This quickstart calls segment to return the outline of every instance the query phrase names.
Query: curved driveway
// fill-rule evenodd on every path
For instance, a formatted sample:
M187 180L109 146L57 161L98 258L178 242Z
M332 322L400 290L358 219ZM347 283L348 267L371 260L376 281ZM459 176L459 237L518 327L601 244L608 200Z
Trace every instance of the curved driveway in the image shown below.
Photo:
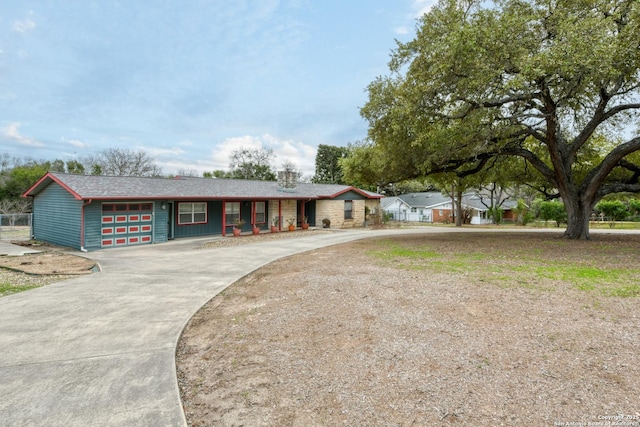
M184 325L203 304L238 279L256 269L279 258L317 248L380 235L417 232L436 232L443 229L422 228L418 230L339 231L288 239L272 240L254 244L204 250L199 248L204 240L182 240L167 243L92 252L88 256L100 263L103 272L81 277L25 292L0 298L0 426L186 426L181 406L175 371L175 348Z
M403 233L421 233L487 231L486 229L420 227L419 229L370 231L366 230L340 231L217 249L198 249L204 240L180 240L167 243L92 252L89 256L100 263L103 272L54 284L22 293L0 298L0 426L186 426L181 406L175 371L175 348L184 325L203 304L238 279L256 269L279 258L318 248L364 238ZM527 232L548 230L521 229Z

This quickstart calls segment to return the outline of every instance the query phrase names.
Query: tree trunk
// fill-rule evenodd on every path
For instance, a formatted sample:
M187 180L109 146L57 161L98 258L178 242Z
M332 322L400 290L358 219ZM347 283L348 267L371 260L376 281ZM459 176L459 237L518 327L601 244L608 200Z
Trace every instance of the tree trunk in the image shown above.
M458 187L456 204L455 207L456 214L455 221L455 226L457 227L461 227L462 225L463 218L462 205L462 191L459 189L462 187Z
M590 238L589 233L589 222L592 211L593 205L589 203L585 203L579 196L565 198L564 201L565 207L567 211L567 228L564 234L564 237L570 239L583 240L587 240Z

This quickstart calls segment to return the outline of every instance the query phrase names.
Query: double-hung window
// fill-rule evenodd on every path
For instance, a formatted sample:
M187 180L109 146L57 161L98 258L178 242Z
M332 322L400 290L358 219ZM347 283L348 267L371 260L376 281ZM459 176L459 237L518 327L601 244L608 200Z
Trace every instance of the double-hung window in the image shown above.
M255 223L258 224L263 224L266 222L266 218L265 211L266 203L264 202L255 202Z
M178 223L181 225L196 224L207 223L207 203L179 203L179 208Z
M353 219L353 201L349 200L346 200L344 204L344 218L345 220L349 219Z
M233 226L240 218L240 202L225 202L225 224L228 226Z

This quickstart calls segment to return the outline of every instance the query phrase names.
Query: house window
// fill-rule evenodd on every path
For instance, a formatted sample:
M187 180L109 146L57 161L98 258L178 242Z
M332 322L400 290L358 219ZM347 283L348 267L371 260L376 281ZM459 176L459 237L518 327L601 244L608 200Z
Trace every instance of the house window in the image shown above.
M412 213L416 213L417 212L417 208L413 207L412 206L411 211Z
M344 204L344 219L353 219L353 202L350 200L346 200Z
M191 224L199 224L207 222L207 203L179 203L179 207L178 224L182 225Z
M255 205L255 223L258 224L262 224L266 222L266 218L265 211L266 203L264 202L256 202Z
M240 202L225 202L225 223L227 226L231 226L235 224L240 218Z

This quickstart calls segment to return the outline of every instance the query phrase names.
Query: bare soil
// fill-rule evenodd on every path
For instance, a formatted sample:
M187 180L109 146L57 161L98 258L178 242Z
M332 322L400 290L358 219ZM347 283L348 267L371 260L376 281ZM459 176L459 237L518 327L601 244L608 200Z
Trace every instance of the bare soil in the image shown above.
M96 265L95 261L84 257L67 253L68 248L65 248L41 242L35 243L27 241L17 241L12 243L16 244L40 251L39 253L27 254L20 256L0 256L0 267L6 268L31 274L46 275L53 275L57 274L62 275L90 274Z
M640 341L640 235L595 235L590 242L567 241L548 234L447 233L365 240L297 255L268 265L235 284L201 308L185 329L177 350L178 379L188 423L193 426L430 426L434 425L503 426L601 425L640 425L640 359L638 348Z
M92 273L96 266L95 262L87 258L66 253L68 249L52 245L27 241L14 241L13 244L20 244L41 251L40 253L30 254L19 256L0 256L0 297L27 290L47 285L74 277L78 275Z

